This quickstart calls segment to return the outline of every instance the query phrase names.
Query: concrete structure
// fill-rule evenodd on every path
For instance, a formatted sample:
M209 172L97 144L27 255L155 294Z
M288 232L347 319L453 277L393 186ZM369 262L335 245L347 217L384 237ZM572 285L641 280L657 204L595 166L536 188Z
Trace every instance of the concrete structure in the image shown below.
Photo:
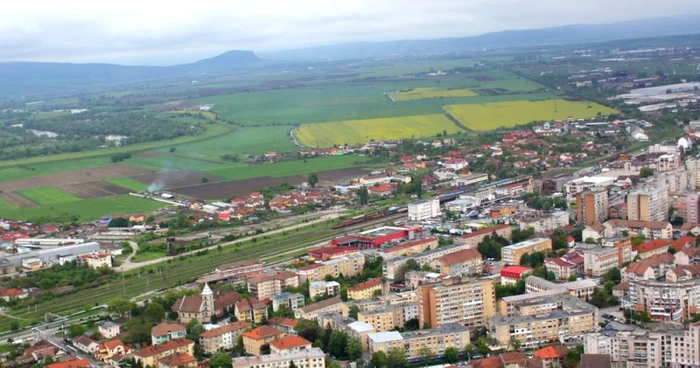
M686 204L686 223L695 225L700 223L700 193L693 193L695 194L688 195L685 202Z
M261 347L266 344L283 337L286 336L286 332L264 325L249 331L242 333L243 346L247 354L256 355L261 355Z
M672 244L669 240L662 239L658 239L643 243L633 248L632 249L633 253L641 259L645 259L653 256L662 254L668 252L668 251Z
M512 240L512 227L509 225L498 225L496 226L462 235L456 238L455 239L455 244L461 244L465 245L469 248L475 248L483 241L485 237L489 236L490 237L499 236L504 238L508 240Z
M447 254L436 259L429 265L442 274L452 276L467 276L472 275L481 276L482 272L482 266L483 256L475 249L466 249Z
M440 240L436 237L431 237L429 238L423 239L416 241L406 242L395 246L384 248L378 251L377 254L382 257L385 261L400 257L421 253L428 250L433 250L437 248Z
M287 286L298 287L300 283L298 277L294 272L288 271L282 271L271 275L261 274L250 277L247 281L247 285L250 295L258 299L272 298L276 294L282 293Z
M249 322L237 321L205 331L199 335L199 341L201 346L205 353L210 354L218 351L229 350L233 348L237 343L240 336L253 325Z
M235 304L234 314L239 321L242 321L254 323L260 323L269 317L268 308L268 304L264 301L259 300L256 298L251 297L251 298L242 300L236 303Z
M412 202L408 204L408 215L409 221L420 221L432 218L440 217L441 215L439 198L435 197L430 199Z
M629 193L627 197L628 213L628 220L637 221L668 221L669 216L667 188L655 188L644 190L636 190Z
M293 353L277 354L271 354L260 356L234 358L232 361L232 368L289 368L292 362L296 368L325 368L325 354L320 348L312 348L307 350L299 351Z
M347 256L316 263L301 267L296 271L299 279L298 283L302 284L307 281L311 282L324 280L326 276L330 276L336 278L342 274L345 277L353 277L359 274L364 270L365 258L361 253L355 253Z
M312 343L304 338L294 335L289 335L273 341L269 343L270 351L271 354L286 354L298 352L306 350L311 349Z
M576 194L577 212L577 223L585 225L591 225L605 221L608 216L608 193L604 190L599 190L597 191L587 191Z
M263 262L257 259L251 260L225 264L220 266L215 269L215 274L219 280L239 281L263 273Z
M551 239L545 238L535 238L501 248L502 261L506 264L511 265L519 265L523 255L527 254L531 254L535 252L545 252L552 249L552 243Z
M569 294L583 300L586 300L592 297L595 288L598 284L593 279L587 279L562 283L554 283L540 277L534 276L530 276L525 279L526 293L531 294L536 294L540 292L551 291L556 291Z
M403 328L407 321L418 318L418 307L416 302L398 305L379 306L363 310L361 309L358 313L358 321L369 324L377 331L389 331L398 328Z
M342 301L340 297L336 295L336 297L331 298L296 309L294 313L295 314L295 318L300 319L316 320L319 314L325 313L338 312L341 310L342 305Z
M545 258L544 264L547 271L554 273L554 274L558 280L566 280L572 276L577 276L577 272L578 266L575 264L563 258Z
M524 278L529 274L533 272L532 268L520 266L507 266L502 269L500 273L501 280L500 281L502 285L514 285L520 280Z
M389 331L373 333L368 334L368 349L370 355L380 351L384 352L388 354L393 348L397 348L405 352L408 359L412 359L421 358L421 352L427 347L435 356L439 355L443 355L446 349L451 347L459 349L464 347L470 340L469 329L457 323L450 323L437 328L400 333L396 331Z
M98 325L98 331L103 338L107 339L111 339L115 337L120 334L121 328L119 324L109 321L105 321Z
M464 176L460 176L456 178L452 181L452 186L461 187L476 184L481 182L488 181L488 175L484 173L478 173L476 174L468 175Z
M287 310L290 311L296 310L296 309L305 305L305 298L303 294L297 293L284 292L279 294L274 295L272 299L273 311L278 311L283 304Z
M584 262L584 272L589 277L602 277L608 271L620 266L619 260L618 249L614 248L598 247L583 250Z
M488 318L496 314L495 288L492 280L486 279L470 279L466 277L454 277L442 281L442 283L421 285L417 291L419 325L422 326L427 323L432 327L437 327L450 323L456 322L469 327L477 327L484 326Z
M315 281L310 283L309 288L310 297L312 300L317 297L326 295L331 296L340 295L340 284L335 281L325 282L327 281Z
M61 264L75 260L79 255L91 253L100 251L100 245L96 242L85 243L58 247L42 247L40 250L10 255L3 258L6 264L13 267L18 267L22 266L22 260L29 258L38 258L42 265Z
M632 236L642 235L650 239L671 239L673 234L673 226L667 221L642 221L620 220L608 220L603 224L605 228L605 237L625 236L624 232L628 232L628 236Z
M110 251L99 251L85 254L78 256L77 261L78 264L84 264L91 268L95 269L102 268L112 268L112 255Z

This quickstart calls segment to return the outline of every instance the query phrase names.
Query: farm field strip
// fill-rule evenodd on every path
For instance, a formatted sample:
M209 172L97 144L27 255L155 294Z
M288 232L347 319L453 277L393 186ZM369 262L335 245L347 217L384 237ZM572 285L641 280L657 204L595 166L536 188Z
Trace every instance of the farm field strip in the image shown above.
M31 189L50 186L59 186L69 184L103 180L108 178L141 175L150 173L153 171L122 164L113 164L108 166L79 170L65 171L36 177L3 182L0 182L0 191L15 191Z
M37 188L17 191L15 192L40 205L46 205L77 201L82 199L73 194L64 190L54 187L40 187L42 188Z
M416 138L433 136L446 130L448 134L457 132L461 130L441 113L433 115L422 115L397 118L389 118L342 121L302 125L295 133L298 140L307 147L330 147L337 145L365 143L371 140L388 140L404 138Z
M167 206L163 203L141 198L126 194L100 198L90 199L80 199L73 201L50 204L40 205L34 207L0 206L0 217L23 219L34 219L46 216L56 216L64 213L71 214L80 215L81 221L88 221L98 219L106 215L127 214L152 211Z
M561 99L541 101L515 101L494 103L450 105L446 105L444 109L468 128L479 131L492 130L501 127L511 127L521 124L525 124L535 121L544 121L557 119L563 120L571 116L575 118L586 118L595 117L597 113L606 114L616 113L616 110L591 102L574 102Z
M282 177L298 175L305 175L311 173L321 173L325 171L348 168L355 166L365 166L367 160L365 157L356 155L345 155L341 156L331 156L312 158L305 160L285 161L268 164L250 164L240 163L224 168L209 171L206 173L229 180L251 179L268 176L271 177Z
M127 189L131 191L138 192L143 191L147 189L148 185L140 181L133 179L130 177L119 177L115 178L110 178L105 180L105 182L113 184Z
M392 95L393 98L398 101L404 101L424 99L439 98L470 97L478 96L478 93L468 89L457 89L441 90L434 88L416 88L410 91L394 93Z

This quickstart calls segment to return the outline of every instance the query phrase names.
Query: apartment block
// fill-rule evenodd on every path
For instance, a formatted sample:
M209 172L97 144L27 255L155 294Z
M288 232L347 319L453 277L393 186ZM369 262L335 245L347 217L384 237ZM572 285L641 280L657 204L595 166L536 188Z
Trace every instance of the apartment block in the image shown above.
M234 314L239 321L251 322L252 323L260 323L265 319L269 318L268 311L268 304L255 298L249 298L236 303L234 307Z
M418 307L417 303L407 303L409 304L383 306L376 308L365 310L361 310L358 314L357 321L369 324L377 331L390 331L396 328L403 328L405 323L410 320L418 317Z
M676 266L658 279L654 278L644 279L630 279L624 296L621 300L622 307L634 310L638 312L647 312L652 319L658 321L667 321L682 322L687 320L697 313L700 305L700 279L696 278L700 275L699 266ZM647 261L643 260L638 263Z
M694 193L687 196L685 201L686 207L686 222L693 225L700 224L700 193Z
M340 284L335 281L325 282L327 281L315 281L311 282L309 288L310 298L313 299L318 296L334 296L340 294Z
M570 218L568 212L564 211L558 211L550 214L548 213L531 218L524 218L520 220L519 227L521 230L525 230L532 227L537 233L551 231L566 226L570 225Z
M498 225L496 226L462 235L456 238L455 239L455 244L460 244L467 245L467 248L476 248L483 240L486 236L492 237L497 235L504 238L509 240L512 239L512 227L509 225Z
M416 241L405 242L395 246L384 248L378 251L377 254L382 257L385 261L400 257L421 253L428 250L432 250L437 248L440 240L436 237L431 237L429 238L423 239Z
M242 357L232 359L232 368L289 368L293 362L294 367L301 368L325 368L325 354L320 348L311 348L311 349L299 351L291 353L277 354L271 354L260 356Z
M434 356L443 355L446 349L452 347L461 349L470 342L470 336L469 329L457 323L450 323L443 326L436 328L401 333L394 331L388 331L372 333L368 334L369 355L381 351L387 353L395 347L405 352L408 359L416 359L422 356L421 352L427 347Z
M383 282L381 278L373 278L353 286L348 289L347 294L348 299L352 299L356 300L367 299L373 297L377 292L380 296L382 291Z
M199 335L199 342L205 353L210 354L219 351L232 349L237 343L239 338L242 334L244 332L252 326L252 324L248 322L237 321L233 323L228 324L205 331Z
M512 338L518 339L528 349L550 344L561 339L569 339L581 337L586 333L595 331L598 326L598 308L568 294L550 295L542 295L536 298L522 298L516 301L513 297L507 302L508 307L501 311L501 316L497 316L490 319L488 325L489 336L502 346L508 346ZM518 297L523 297L527 295L518 295Z
M364 270L365 258L361 253L355 253L346 256L312 264L302 267L297 270L297 274L299 278L299 282L302 284L308 280L310 282L320 281L324 280L327 275L335 278L341 275L348 277L353 277L359 274Z
M377 332L371 324L357 321L340 313L326 313L318 315L318 324L324 328L329 328L347 333L349 337L358 339L361 343L362 349L364 352L368 351L368 334Z
M283 305L288 311L292 311L305 305L305 298L303 294L297 293L284 292L279 294L274 295L272 299L273 311L278 311Z
M260 274L249 278L247 282L248 290L251 296L260 299L272 298L276 294L282 293L287 286L295 287L299 287L299 278L295 273L288 271L283 271L272 275Z
M260 355L262 346L287 335L285 332L265 325L243 333L242 335L243 345L246 353L253 355Z
M562 283L554 283L540 277L534 276L529 276L525 281L526 293L536 293L546 291L562 291L577 297L578 298L584 300L591 298L597 284L594 280L588 279Z
M628 214L628 220L637 221L668 221L669 215L667 190L664 186L651 189L641 189L630 192L627 196Z
M552 249L552 243L551 239L545 238L535 238L501 248L501 254L503 263L510 265L519 265L523 255L527 254L531 254L537 251L541 252L545 252Z
M618 267L621 268L623 264L627 262L631 262L633 258L632 255L632 251L631 238L627 237L619 237L617 238L608 238L603 241L603 246L608 247L614 248L618 250Z
M608 271L620 266L619 259L618 250L614 248L596 247L583 250L584 262L584 273L590 277L601 277Z
M671 239L673 234L673 226L667 221L643 221L621 220L616 219L607 221L603 224L605 228L604 233L605 237L633 236L642 235L647 238L660 239Z
M437 327L450 323L459 323L465 326L472 327L484 326L490 317L494 316L496 312L495 287L492 280L486 279L471 279L467 277L454 277L444 280L440 283L421 285L417 291L419 325L422 326L427 323L432 327Z
M340 312L343 305L340 295L332 298L328 299L299 308L294 311L295 318L299 319L316 320L319 314L326 313L336 312Z
M608 193L604 190L600 190L598 191L586 191L576 194L577 210L577 222L580 224L591 225L605 221L608 216Z
M476 249L465 249L459 251L447 254L438 258L429 264L437 271L442 274L452 276L458 276L481 275L483 268L482 269L483 257Z
M250 260L226 264L217 267L214 272L218 279L227 279L231 281L237 281L263 273L263 262L257 259L255 260Z
M408 204L408 216L410 221L420 221L432 218L438 217L441 215L439 198L435 197L430 199L412 202Z

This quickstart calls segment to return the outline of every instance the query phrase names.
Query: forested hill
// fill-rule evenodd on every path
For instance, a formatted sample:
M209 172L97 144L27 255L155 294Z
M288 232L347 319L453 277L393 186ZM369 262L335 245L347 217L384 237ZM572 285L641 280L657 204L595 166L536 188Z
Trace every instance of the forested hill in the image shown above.
M0 98L5 96L50 93L85 90L89 85L112 84L130 82L138 82L189 77L193 79L204 76L230 73L257 68L267 65L265 61L256 56L253 51L239 50L233 50L217 56L192 63L172 66L126 66L113 64L91 63L55 63L33 62L0 62Z

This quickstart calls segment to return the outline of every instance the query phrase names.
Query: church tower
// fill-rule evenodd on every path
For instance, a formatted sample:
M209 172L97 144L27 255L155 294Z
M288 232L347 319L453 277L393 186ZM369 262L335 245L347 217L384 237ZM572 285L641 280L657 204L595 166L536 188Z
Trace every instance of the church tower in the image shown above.
M201 295L202 299L202 303L200 309L200 321L203 323L209 323L211 316L215 314L214 307L214 295L211 289L209 287L207 282L202 291Z

